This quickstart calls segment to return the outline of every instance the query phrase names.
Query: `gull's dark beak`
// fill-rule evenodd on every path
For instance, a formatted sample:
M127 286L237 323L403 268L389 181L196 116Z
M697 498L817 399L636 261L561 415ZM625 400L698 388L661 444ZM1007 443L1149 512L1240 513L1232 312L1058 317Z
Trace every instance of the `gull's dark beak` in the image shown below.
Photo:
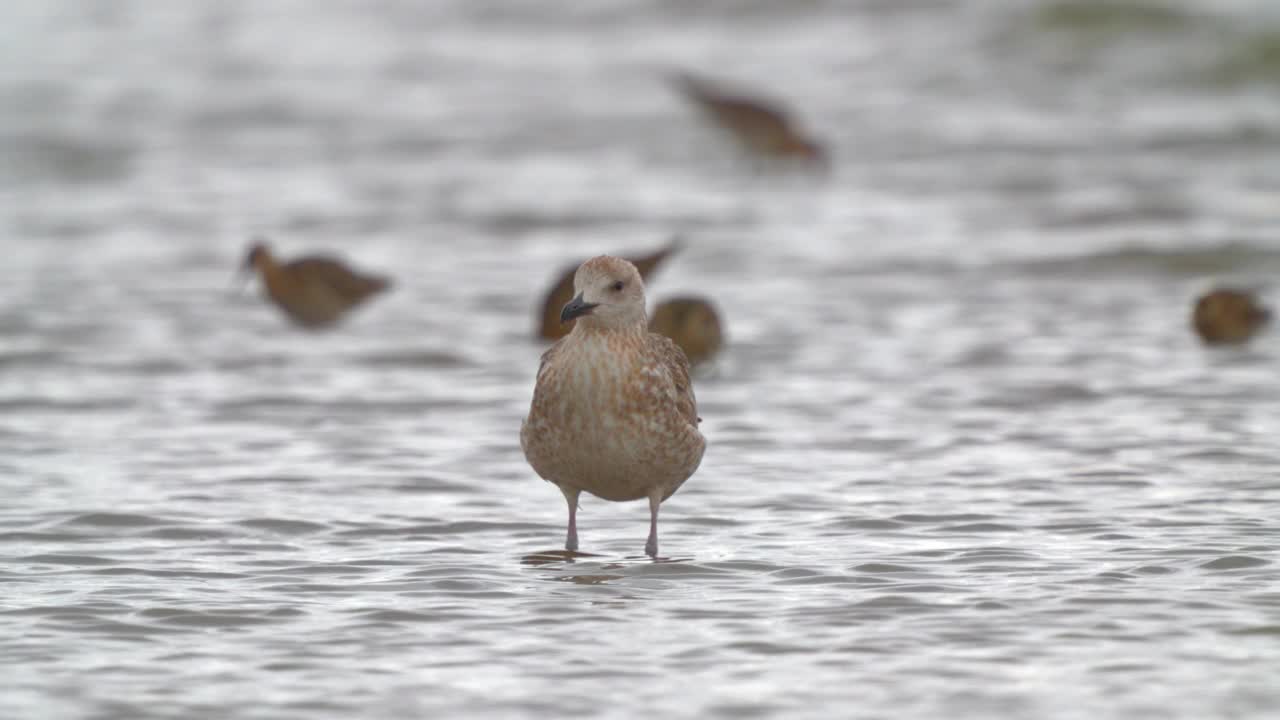
M598 304L585 302L583 298L583 293L580 293L567 304L563 308L560 316L561 324L566 323L575 318L589 314Z

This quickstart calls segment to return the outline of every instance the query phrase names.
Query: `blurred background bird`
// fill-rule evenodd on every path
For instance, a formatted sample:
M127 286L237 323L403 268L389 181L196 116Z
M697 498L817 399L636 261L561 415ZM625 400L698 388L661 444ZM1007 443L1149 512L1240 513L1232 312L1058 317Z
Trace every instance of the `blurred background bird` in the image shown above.
M671 75L672 85L711 121L732 136L748 154L758 158L777 160L798 160L817 169L826 169L829 164L826 150L820 143L800 130L784 108L780 104L765 99L732 92L710 81L685 72L676 72Z
M723 342L722 324L714 305L702 297L682 296L664 300L655 308L650 320L649 329L673 340L685 353L691 364L695 366L711 360L721 349Z
M1194 306L1192 321L1193 328L1206 344L1244 344L1269 323L1271 312L1258 301L1252 292L1240 289L1218 288L1204 294L1198 298Z
M573 321L562 323L560 317L562 308L573 298L573 284L574 276L580 263L575 263L565 269L545 296L542 307L537 335L546 340L555 340L568 334L574 325ZM679 238L673 238L665 247L646 255L628 255L622 256L635 266L644 280L673 253L679 249L681 243Z
M266 296L296 324L309 329L319 329L333 325L345 314L371 297L387 290L391 284L389 278L357 272L338 260L322 256L308 256L285 262L277 260L266 243L259 239L249 249L242 267L245 272L256 271L262 281Z

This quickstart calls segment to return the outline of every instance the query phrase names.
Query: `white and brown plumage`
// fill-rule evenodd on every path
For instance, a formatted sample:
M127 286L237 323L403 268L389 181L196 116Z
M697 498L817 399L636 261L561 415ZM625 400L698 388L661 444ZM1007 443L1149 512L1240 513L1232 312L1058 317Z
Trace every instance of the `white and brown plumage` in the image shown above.
M758 157L799 160L824 170L828 164L827 152L819 143L802 132L786 111L778 104L762 99L730 92L707 80L685 72L673 73L672 81L676 88L713 122L737 140L744 150Z
M657 516L660 503L673 494L700 465L706 442L699 430L696 401L685 354L670 340L647 330L643 281L634 265L618 257L600 256L582 263L575 275L576 296L562 309L562 320L577 319L574 329L545 353L539 369L530 410L521 427L521 445L527 459L537 474L561 488L569 507L566 550L577 550L576 512L579 495L584 491L609 501L649 500L651 523L645 550L652 557L657 555Z
M275 258L266 244L259 241L250 248L244 263L244 270L256 270L261 278L268 298L296 323L307 328L316 329L334 324L347 312L373 296L388 289L390 282L387 278L358 273L337 260L318 256L306 257L282 263Z

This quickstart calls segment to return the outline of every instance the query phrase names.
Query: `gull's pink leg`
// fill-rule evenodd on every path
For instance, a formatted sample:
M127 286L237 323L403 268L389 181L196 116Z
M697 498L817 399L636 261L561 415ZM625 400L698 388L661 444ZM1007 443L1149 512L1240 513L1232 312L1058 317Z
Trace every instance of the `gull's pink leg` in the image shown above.
M571 552L576 551L578 547L578 541L576 525L576 512L578 507L579 489L561 488L567 502L569 510L568 525L565 544L565 549Z
M649 500L651 519L649 535L646 543L645 550L646 554L656 558L658 549L657 528L657 519L659 506L662 500L663 491L659 489L649 496Z

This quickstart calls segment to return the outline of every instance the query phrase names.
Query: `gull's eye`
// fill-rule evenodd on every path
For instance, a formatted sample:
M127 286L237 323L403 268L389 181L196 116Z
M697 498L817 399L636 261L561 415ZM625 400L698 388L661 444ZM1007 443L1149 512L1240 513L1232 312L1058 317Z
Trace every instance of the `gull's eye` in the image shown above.
M615 281L611 286L611 290L616 291L614 292L619 292L623 289L624 285L623 281Z

